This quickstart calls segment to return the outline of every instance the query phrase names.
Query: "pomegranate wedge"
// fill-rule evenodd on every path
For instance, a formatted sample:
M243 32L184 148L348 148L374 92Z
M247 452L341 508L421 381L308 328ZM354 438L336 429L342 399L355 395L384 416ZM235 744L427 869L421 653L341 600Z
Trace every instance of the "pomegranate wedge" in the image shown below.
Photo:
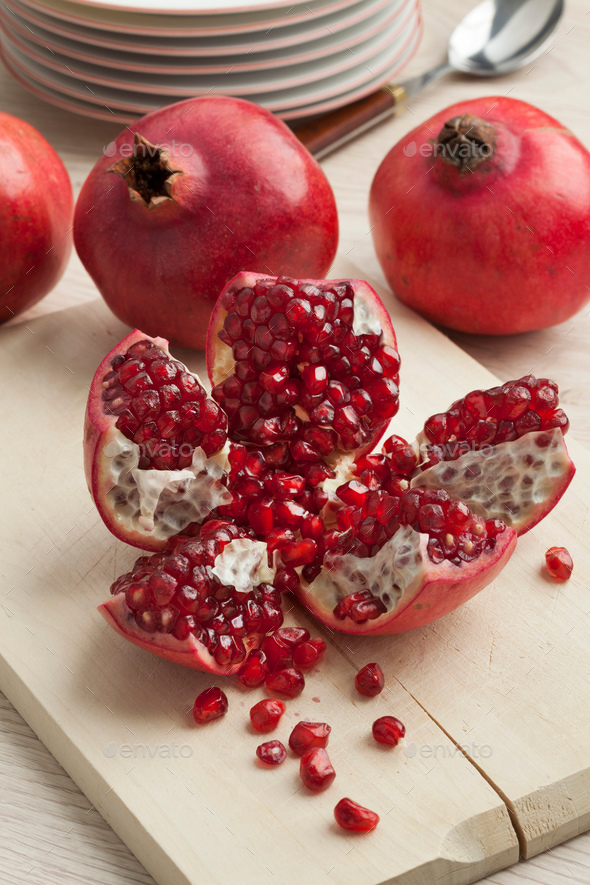
M214 398L228 414L230 438L261 447L287 440L294 462L319 463L344 451L361 451L373 447L398 409L399 356L391 320L377 294L367 283L356 280L296 280L241 273L228 283L214 308L208 333L207 363Z
M563 439L570 425L566 413L559 407L558 386L554 381L528 376L485 391L476 390L454 403L447 412L434 415L427 420L418 440L423 461L422 470L412 481L412 486L424 488L444 488L453 496L467 503L472 510L488 519L499 518L521 535L532 528L552 510L565 492L576 472Z
M269 582L273 576L266 564L266 546L250 538L251 534L231 525L212 521L202 529L201 537L180 540L170 553L139 557L131 572L120 577L111 587L112 598L98 609L110 625L131 642L159 656L191 668L223 674L231 674L238 671L250 650L258 647L265 634L281 626L283 618L280 606L280 594Z
M227 460L221 451L227 439L227 418L217 404L207 396L200 380L169 354L166 339L147 337L136 329L120 342L102 361L92 381L86 412L84 441L85 469L88 487L105 524L115 536L128 543L147 550L163 550L170 537L207 518L215 507L232 499L222 481Z

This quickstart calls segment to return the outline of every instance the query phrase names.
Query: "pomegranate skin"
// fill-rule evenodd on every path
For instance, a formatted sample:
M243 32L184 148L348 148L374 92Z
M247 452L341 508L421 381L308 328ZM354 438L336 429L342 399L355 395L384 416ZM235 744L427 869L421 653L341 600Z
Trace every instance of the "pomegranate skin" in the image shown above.
M75 246L81 259L110 308L124 323L142 328L150 335L163 335L179 346L204 350L210 313L221 289L242 267L256 265L261 271L300 277L324 277L334 261L338 238L338 217L333 192L320 166L281 121L262 108L244 100L212 96L181 102L151 113L120 134L114 143L114 156L102 156L84 184L76 208ZM179 147L169 153L169 167L180 173L168 179L171 194L152 206L130 197L126 180L108 170L133 149L135 131L153 145L175 142Z
M72 246L73 195L69 176L59 156L38 131L24 121L0 111L0 160L2 172L0 178L0 287L3 294L0 310L0 325L40 301L55 286L65 270Z
M376 252L390 286L398 298L431 321L464 332L483 334L512 334L545 328L567 320L586 303L590 294L586 286L590 272L590 154L568 129L544 112L522 101L494 95L449 106L410 132L392 148L379 167L372 184L369 207ZM433 143L447 121L468 114L492 124L496 142L493 154L470 170L445 161L440 155L435 156Z

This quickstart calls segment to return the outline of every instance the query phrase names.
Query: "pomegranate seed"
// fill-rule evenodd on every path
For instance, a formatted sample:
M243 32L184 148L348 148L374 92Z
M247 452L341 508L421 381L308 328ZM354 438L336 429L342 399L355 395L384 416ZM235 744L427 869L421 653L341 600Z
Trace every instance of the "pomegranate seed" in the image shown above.
M284 565L294 568L313 562L317 554L317 542L310 538L304 538L297 542L285 546L281 553L281 557Z
M212 687L205 690L196 698L193 710L194 719L197 724L204 724L222 717L227 713L228 707L228 701L224 692L217 687Z
M405 726L397 718L390 716L385 716L378 719L373 723L372 732L374 739L378 742L392 746L396 746L401 738L405 737Z
M552 547L546 552L545 556L547 569L549 573L554 579L565 580L570 579L573 568L573 560L567 549L563 547Z
M293 662L295 666L301 669L311 669L316 665L325 653L327 646L324 640L317 638L305 642L295 648L293 652Z
M250 711L250 718L253 728L260 733L267 733L273 731L277 726L281 717L286 709L284 702L278 699L264 699L253 706Z
M256 754L259 760L268 765L279 765L283 763L287 757L287 751L283 744L277 740L272 740L259 745L256 750Z
M261 644L261 649L265 656L269 671L273 672L287 668L292 665L292 648L288 645L277 635L278 631L271 635L267 635L263 640Z
M305 681L302 672L294 667L289 667L270 674L266 680L266 688L269 693L277 693L292 698L296 697L301 694L305 686Z
M313 792L322 792L329 788L336 777L336 773L332 765L326 750L321 747L313 747L305 752L301 759L300 766L300 776L302 781L306 788Z
M282 641L286 645L293 649L302 643L310 639L310 632L304 628L292 627L283 627L278 629L274 635Z
M259 650L253 650L244 663L238 675L238 679L245 687L250 688L256 687L262 684L268 674L268 667L264 653Z
M375 829L380 820L379 815L348 798L344 798L339 801L334 810L334 817L339 826L349 831L368 832Z
M355 686L358 692L363 695L369 697L373 697L381 693L385 684L384 674L378 663L369 663L358 671L355 678Z
M325 723L317 723L305 721L301 721L296 724L289 738L289 748L298 755L302 756L307 750L318 747L325 748L328 744L331 727Z

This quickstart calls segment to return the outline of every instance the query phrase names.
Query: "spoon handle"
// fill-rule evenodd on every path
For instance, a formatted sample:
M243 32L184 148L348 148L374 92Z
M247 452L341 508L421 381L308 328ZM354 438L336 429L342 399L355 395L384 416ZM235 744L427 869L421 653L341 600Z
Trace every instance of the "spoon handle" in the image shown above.
M297 137L317 159L325 156L369 129L392 116L402 108L407 100L406 90L401 86L389 85L355 102L303 124L293 127Z

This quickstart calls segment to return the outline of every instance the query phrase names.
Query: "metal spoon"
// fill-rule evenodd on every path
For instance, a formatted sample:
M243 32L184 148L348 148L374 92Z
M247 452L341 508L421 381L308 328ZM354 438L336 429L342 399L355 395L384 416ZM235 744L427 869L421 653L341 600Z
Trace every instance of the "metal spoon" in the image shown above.
M450 72L457 71L477 76L493 76L510 72L524 66L539 56L551 42L564 10L564 0L483 0L463 18L450 37L447 62L397 85L390 84L366 97L296 128L296 135L318 159L323 157L404 108L408 98L416 95L431 83Z

